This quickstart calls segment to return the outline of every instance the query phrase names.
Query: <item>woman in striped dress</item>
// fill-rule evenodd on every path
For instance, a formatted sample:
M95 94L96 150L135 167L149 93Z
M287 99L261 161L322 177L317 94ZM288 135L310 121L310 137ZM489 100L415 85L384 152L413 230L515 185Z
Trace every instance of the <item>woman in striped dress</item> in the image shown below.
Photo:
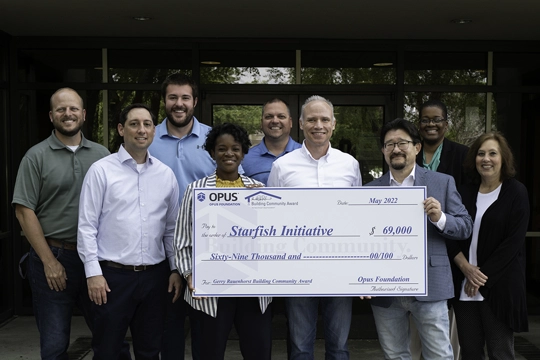
M182 201L176 227L174 239L177 266L180 272L186 279L188 285L185 292L185 300L195 309L201 325L201 358L207 360L224 359L227 340L233 323L240 339L240 348L244 359L263 360L271 358L271 304L272 298L268 297L199 297L193 296L194 287L191 280L192 264L192 247L193 241L192 216L193 188L246 187L254 187L263 186L260 182L239 174L238 169L251 144L247 133L242 127L228 123L213 127L208 134L204 147L216 162L216 171L212 175L198 180L188 185Z

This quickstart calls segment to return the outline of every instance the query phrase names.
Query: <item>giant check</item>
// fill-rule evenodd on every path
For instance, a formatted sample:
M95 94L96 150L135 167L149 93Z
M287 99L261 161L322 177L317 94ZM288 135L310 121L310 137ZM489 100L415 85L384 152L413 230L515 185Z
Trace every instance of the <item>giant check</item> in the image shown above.
M385 296L427 295L426 230L426 216L423 209L426 187L358 187L354 188L226 188L199 188L194 190L193 240L193 282L197 296L343 296L362 295Z

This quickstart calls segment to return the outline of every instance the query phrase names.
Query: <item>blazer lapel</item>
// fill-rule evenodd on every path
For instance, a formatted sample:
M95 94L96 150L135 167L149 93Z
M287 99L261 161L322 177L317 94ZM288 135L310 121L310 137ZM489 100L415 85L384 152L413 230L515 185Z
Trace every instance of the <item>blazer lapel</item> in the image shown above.
M427 170L422 167L418 166L416 166L415 173L415 178L414 185L417 186L425 186L427 185L426 176Z
M453 148L452 144L445 138L443 141L443 146L442 151L440 157L440 162L438 167L437 172L447 174L451 172L450 170L451 162L449 159L451 157L450 154L452 152Z

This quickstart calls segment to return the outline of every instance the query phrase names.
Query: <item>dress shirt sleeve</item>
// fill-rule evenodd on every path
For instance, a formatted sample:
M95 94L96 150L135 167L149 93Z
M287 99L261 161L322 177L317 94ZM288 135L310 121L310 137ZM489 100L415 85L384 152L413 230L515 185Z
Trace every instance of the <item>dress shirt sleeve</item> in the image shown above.
M448 177L446 185L445 206L442 210L445 215L445 225L443 230L440 230L445 238L453 240L465 240L469 238L472 232L473 222L465 207L462 202L461 197L456 188L454 180L452 177Z
M89 169L84 179L81 191L79 207L77 246L79 255L84 265L86 276L87 278L103 274L99 264L97 239L99 226L99 220L101 215L104 197L106 189L106 179L104 169L94 164Z
M428 219L429 221L438 228L441 232L445 230L444 229L446 224L446 216L444 212L441 212L441 216L440 219L436 222L431 221L428 216Z
M191 273L192 269L192 211L193 189L195 183L190 183L186 189L182 201L178 214L174 235L174 245L176 265L180 273L184 275Z
M362 179L360 169L359 162L355 160L353 166L354 166L353 170L355 175L356 180L354 184L353 183L353 187L357 187L362 186Z
M275 161L272 165L270 173L268 178L267 185L269 187L282 187L280 180L280 170L279 166Z
M171 171L172 181L172 190L170 195L166 218L165 231L163 237L165 251L169 264L171 271L177 269L175 258L176 253L173 245L174 239L176 220L178 216L179 206L178 201L179 195L179 191L178 182Z

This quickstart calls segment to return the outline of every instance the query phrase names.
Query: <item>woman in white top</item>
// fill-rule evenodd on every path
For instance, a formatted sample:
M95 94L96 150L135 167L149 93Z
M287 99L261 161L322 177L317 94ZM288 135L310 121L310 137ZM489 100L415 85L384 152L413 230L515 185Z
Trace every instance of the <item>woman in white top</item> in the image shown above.
M453 275L456 296L453 301L457 321L458 335L462 352L462 359L484 359L484 347L487 347L489 359L514 359L514 332L528 331L528 323L526 301L525 266L525 237L529 220L530 211L527 191L524 185L514 179L515 172L513 155L504 136L496 132L481 135L471 147L464 164L471 176L472 184L462 186L461 193L463 202L474 221L473 234L468 241L448 242L449 254L454 263Z

